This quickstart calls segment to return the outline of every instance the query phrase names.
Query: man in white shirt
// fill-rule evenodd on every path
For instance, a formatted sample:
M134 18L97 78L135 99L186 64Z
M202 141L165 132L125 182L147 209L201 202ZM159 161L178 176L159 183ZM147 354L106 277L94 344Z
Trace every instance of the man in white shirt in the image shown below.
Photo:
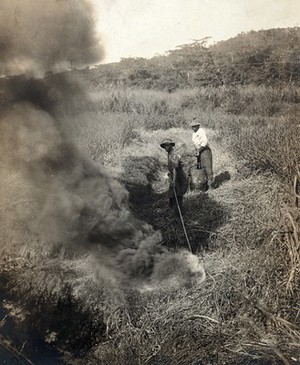
M196 150L196 155L199 156L199 155L204 148L208 145L208 140L204 129L202 128L200 128L200 124L196 124L192 125L192 127L193 131L192 140Z
M207 181L207 188L209 188L213 181L212 155L212 152L208 144L208 139L204 129L200 128L200 124L197 123L192 125L193 132L192 139L194 146L196 150L197 164L197 170L203 169L205 170Z

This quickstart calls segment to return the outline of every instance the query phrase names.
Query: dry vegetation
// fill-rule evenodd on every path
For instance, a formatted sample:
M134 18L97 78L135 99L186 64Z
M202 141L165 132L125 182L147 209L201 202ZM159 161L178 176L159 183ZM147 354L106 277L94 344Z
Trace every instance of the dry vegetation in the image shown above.
M68 110L63 106L62 125L69 138L81 151L98 164L104 164L110 174L117 178L129 190L129 206L135 216L161 231L162 250L175 251L185 249L184 237L179 221L168 213L165 192L165 156L158 143L167 136L174 138L187 168L193 159L188 126L193 116L197 116L208 130L214 155L215 175L215 188L207 194L189 194L185 199L185 222L196 254L205 261L206 280L202 283L186 280L188 273L178 267L178 262L170 260L167 265L176 273L177 286L172 286L168 280L147 281L147 275L143 285L134 277L131 283L118 284L105 268L95 269L98 257L92 253L80 253L71 257L60 248L40 253L27 242L17 261L7 263L6 267L14 267L18 275L13 281L16 291L32 310L28 318L39 318L37 326L42 333L57 332L56 344L69 352L73 347L81 347L84 360L65 354L69 362L75 364L187 364L263 364L263 360L276 364L295 364L300 362L299 303L300 254L299 227L299 209L294 202L299 186L293 180L299 166L300 146L299 142L300 130L296 116L300 91L292 86L279 89L263 87L240 86L183 90L172 93L131 89L98 91L94 90L88 103L77 103ZM139 267L153 267L143 261Z

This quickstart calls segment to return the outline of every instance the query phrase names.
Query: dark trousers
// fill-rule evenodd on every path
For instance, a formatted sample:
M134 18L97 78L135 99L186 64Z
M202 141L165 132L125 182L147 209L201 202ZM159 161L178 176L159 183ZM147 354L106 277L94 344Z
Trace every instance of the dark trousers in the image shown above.
M178 212L178 210L175 196L170 198L169 199L169 205L170 209L175 210L173 211ZM178 204L180 208L181 212L183 208L183 196L177 196Z
M212 152L209 146L205 146L207 147L203 147L201 151L200 149L199 155L197 157L197 169L203 169L205 170L208 182L211 183L213 179L213 175L212 156Z

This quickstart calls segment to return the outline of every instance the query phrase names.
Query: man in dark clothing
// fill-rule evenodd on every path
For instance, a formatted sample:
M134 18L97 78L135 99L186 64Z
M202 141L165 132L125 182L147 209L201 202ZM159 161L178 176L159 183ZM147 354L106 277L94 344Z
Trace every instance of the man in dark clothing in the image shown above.
M172 140L167 139L162 142L160 146L166 150L168 154L168 166L170 182L168 193L169 199L169 205L171 209L177 210L176 198L177 198L180 209L182 209L183 197L187 190L188 185L188 181L184 172L182 168L183 164L180 158L180 155L176 153L174 148L175 144ZM177 193L175 198L175 191Z

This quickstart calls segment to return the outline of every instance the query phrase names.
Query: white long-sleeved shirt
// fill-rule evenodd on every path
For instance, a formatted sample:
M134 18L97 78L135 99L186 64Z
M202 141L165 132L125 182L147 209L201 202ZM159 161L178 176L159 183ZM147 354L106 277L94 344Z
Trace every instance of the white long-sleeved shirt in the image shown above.
M193 132L192 139L194 145L197 150L198 150L202 147L203 147L207 146L208 142L208 140L204 129L203 128L199 128L196 132Z

